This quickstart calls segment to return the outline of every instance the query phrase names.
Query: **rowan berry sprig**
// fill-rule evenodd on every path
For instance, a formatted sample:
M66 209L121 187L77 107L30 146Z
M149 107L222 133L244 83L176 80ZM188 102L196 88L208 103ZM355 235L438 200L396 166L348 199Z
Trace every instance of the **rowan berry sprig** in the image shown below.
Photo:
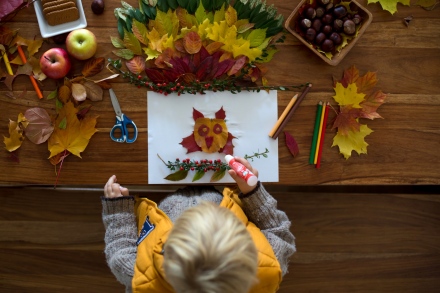
M302 88L310 83L307 83L298 85L280 86L240 86L241 82L241 78L247 74L252 65L243 68L238 76L233 77L226 79L215 79L208 81L203 81L195 80L188 84L184 84L180 82L174 82L154 83L146 76L132 74L130 71L124 71L121 69L122 65L121 59L113 60L109 57L108 61L110 66L119 72L123 78L128 79L129 83L133 84L139 88L143 87L166 96L172 93L176 93L180 96L182 94L204 94L208 91L218 92L228 91L234 94L244 91L260 92L262 90L278 90L285 91Z
M212 171L222 171L230 169L229 165L223 162L219 159L215 160L201 159L203 160L191 160L188 158L181 160L178 158L173 162L169 161L166 163L161 159L167 167L172 171L180 170L181 171L201 171L205 172Z
M266 158L268 157L269 150L266 148L265 147L265 151L261 153L257 152L256 152L252 155L247 155L247 153L244 157L244 159L249 160L247 159L251 159L253 162L253 158L260 158L260 156L262 156Z

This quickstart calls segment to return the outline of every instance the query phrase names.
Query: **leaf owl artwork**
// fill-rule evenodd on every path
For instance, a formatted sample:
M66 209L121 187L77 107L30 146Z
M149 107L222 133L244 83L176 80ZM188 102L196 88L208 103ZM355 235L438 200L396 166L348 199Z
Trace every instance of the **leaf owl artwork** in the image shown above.
M192 134L182 139L181 145L186 148L188 153L199 151L207 153L213 153L217 152L232 155L234 147L232 141L235 137L229 132L225 120L226 114L222 107L215 114L215 119L207 118L199 111L193 108L194 129Z

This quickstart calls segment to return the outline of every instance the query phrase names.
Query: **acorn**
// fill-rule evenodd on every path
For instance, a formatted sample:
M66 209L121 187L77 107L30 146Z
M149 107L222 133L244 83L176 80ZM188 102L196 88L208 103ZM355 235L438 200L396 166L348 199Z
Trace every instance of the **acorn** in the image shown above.
M318 45L320 45L326 38L325 34L321 32L319 33L318 33L315 39L315 43Z
M330 52L334 50L334 45L333 41L329 39L325 39L321 45L321 50L325 52Z
M345 34L350 35L351 35L355 34L356 28L355 23L351 20L346 20L343 25L343 29Z
M340 34L336 32L333 32L329 37L330 41L331 39L335 45L338 45L342 43L342 38Z
M339 19L340 19L346 16L347 14L347 10L345 6L340 5L340 6L335 7L333 11L333 16Z
M308 41L312 42L315 39L316 35L316 30L312 28L308 28L310 29L307 29L305 37Z

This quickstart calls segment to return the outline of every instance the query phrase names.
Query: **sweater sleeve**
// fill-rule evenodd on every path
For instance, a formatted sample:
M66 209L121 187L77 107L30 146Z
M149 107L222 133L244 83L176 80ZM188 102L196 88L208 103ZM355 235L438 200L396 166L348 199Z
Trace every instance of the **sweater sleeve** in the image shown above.
M103 208L102 215L105 231L105 254L108 265L119 282L126 286L126 291L131 292L131 283L134 273L134 268L137 250L136 244L137 238L137 231L136 220L134 212L134 197L129 196L114 198L101 198Z
M285 212L282 211L277 208L277 201L268 193L260 182L259 182L257 187L251 192L247 194L240 194L239 196L241 200L242 207L248 218L252 222L259 228L269 241L280 264L283 276L287 273L288 269L289 259L296 250L294 237L290 230L291 223Z

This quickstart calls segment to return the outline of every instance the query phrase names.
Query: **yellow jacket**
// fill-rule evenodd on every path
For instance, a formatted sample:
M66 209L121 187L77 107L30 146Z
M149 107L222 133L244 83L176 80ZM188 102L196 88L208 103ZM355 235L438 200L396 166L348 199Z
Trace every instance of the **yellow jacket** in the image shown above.
M135 209L137 216L139 237L137 254L132 283L133 292L164 293L175 292L171 286L165 279L165 274L162 267L163 259L162 249L169 232L173 226L172 222L166 214L158 208L156 203L145 198L137 198ZM232 211L246 226L257 248L258 254L258 267L257 276L260 282L251 288L250 293L269 292L276 292L282 279L281 268L270 244L262 232L252 222L248 221L247 217L241 208L238 197L230 189L225 189L223 199L219 206L225 207Z

